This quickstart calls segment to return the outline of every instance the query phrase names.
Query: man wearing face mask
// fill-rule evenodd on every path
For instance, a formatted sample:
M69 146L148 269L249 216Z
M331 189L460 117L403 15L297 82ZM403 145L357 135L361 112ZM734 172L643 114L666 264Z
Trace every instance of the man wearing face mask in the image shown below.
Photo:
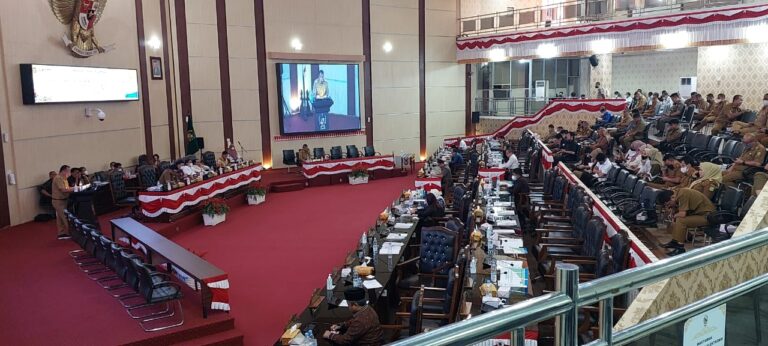
M670 122L673 119L680 119L685 110L685 106L682 101L678 93L673 93L670 97L673 103L669 110L664 114L662 118L657 121L656 127L657 131L656 136L663 136L666 129L666 124Z
M724 106L724 107L717 117L714 122L715 124L711 132L712 135L717 135L726 128L730 127L731 123L737 119L746 112L740 108L743 102L743 99L741 95L734 95L732 102Z
M683 134L679 127L680 120L676 119L669 120L667 131L663 140L659 144L659 148L662 152L666 152L670 151L681 142Z
M681 170L681 165L674 155L670 154L666 154L663 159L664 166L662 169L661 183L649 183L648 185L655 188L660 189L668 189L673 188L680 185L682 179L684 174Z
M734 163L727 171L723 173L723 183L727 186L736 187L738 183L745 180L744 171L751 167L755 167L759 168L763 166L763 162L765 158L766 152L765 147L754 139L754 134L745 134L742 141L746 146L744 151L740 157L734 161Z
M655 115L660 116L666 114L672 106L673 103L669 95L666 90L663 90L660 96L660 105L658 111Z
M693 117L694 120L698 121L702 121L704 118L710 111L715 103L715 99L713 94L710 93L706 95L706 100L702 100L700 94L697 94L700 100L697 110Z
M732 132L739 134L754 133L756 134L756 140L762 143L765 137L767 125L766 123L768 119L768 93L764 95L762 102L762 106L756 117L755 121L753 123L749 123L740 121L734 121L732 124Z

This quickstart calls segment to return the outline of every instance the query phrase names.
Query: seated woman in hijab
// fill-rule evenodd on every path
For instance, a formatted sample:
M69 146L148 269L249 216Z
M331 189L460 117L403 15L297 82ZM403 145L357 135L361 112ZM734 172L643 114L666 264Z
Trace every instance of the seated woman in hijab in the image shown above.
M722 173L721 168L719 165L708 162L704 162L700 164L699 177L688 186L689 188L700 192L711 200L714 194L722 183Z
M425 208L415 211L419 219L418 222L420 226L425 227L434 226L436 223L435 219L440 218L445 216L445 210L440 205L436 196L432 193L427 193L426 198L427 205Z

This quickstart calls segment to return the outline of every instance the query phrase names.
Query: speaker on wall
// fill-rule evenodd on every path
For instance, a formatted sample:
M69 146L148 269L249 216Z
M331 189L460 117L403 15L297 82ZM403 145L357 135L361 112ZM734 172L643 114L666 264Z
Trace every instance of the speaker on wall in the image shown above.
M480 122L480 112L476 111L472 112L472 123L474 123L476 124Z
M587 59L589 59L590 65L593 67L597 67L599 64L599 60L596 55L592 55Z
M198 148L205 148L205 142L203 137L196 137L197 143Z

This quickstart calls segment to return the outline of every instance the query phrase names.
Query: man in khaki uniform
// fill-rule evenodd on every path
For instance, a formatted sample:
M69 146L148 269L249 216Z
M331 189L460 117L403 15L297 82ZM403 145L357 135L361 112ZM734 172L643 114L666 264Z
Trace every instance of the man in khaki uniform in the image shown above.
M628 148L633 141L638 140L642 140L644 136L644 130L646 125L639 112L633 110L632 120L627 127L627 131L621 139L621 142L624 146L624 148Z
M712 104L706 112L700 112L699 116L702 120L694 127L694 130L700 130L709 123L713 123L722 110L726 103L725 98L725 94L718 94L716 102Z
M749 123L741 121L734 121L732 124L732 132L739 134L752 133L760 132L764 136L766 127L766 120L768 120L768 94L765 94L763 98L763 105L758 113L754 122L753 123ZM760 138L757 139L760 141Z
M743 99L741 95L735 95L732 102L724 106L714 122L715 124L711 132L712 135L716 135L725 129L731 126L732 122L740 117L740 116L746 112L739 107L743 104Z
M679 125L680 121L677 119L673 119L669 121L667 130L664 138L659 144L659 149L663 152L667 152L673 150L675 145L678 145L682 138L683 133L680 129Z
M664 158L664 165L662 168L662 178L663 183L648 183L647 185L657 189L668 189L676 187L681 186L681 182L684 176L683 172L681 170L682 164L671 154L666 154Z
M659 194L657 202L672 208L676 208L677 212L674 215L674 222L669 226L668 231L672 234L673 240L661 246L672 250L666 254L672 256L681 254L685 252L684 246L687 228L695 228L709 225L706 215L716 210L716 208L708 198L699 192L688 188L681 188L674 193L671 191L665 191Z
M742 154L727 171L723 173L723 183L727 186L735 187L740 182L744 180L743 172L748 168L753 167L762 167L766 152L765 146L755 141L754 134L745 134L742 141L747 146Z
M70 174L70 167L64 164L60 169L59 174L52 180L52 203L55 210L58 235L57 236L58 239L70 239L69 230L69 224L65 212L68 202L69 195L74 189L68 185L68 178Z

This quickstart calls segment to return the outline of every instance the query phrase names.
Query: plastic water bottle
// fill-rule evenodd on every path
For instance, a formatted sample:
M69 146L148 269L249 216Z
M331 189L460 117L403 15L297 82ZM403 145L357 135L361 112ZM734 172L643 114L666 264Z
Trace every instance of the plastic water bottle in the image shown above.
M377 237L374 236L372 243L372 250L374 265L375 265L376 260L379 253L379 248L378 244Z
M389 271L392 271L394 268L393 257L390 253L388 256L387 254L387 267Z
M496 283L497 281L497 266L496 261L497 260L493 259L491 261L491 268L490 279L492 283Z
M315 338L312 330L308 330L305 334L305 339L303 343L303 345L313 346L317 346L317 341Z
M327 290L333 290L334 286L334 283L331 274L329 274L327 278L326 287Z
M470 274L476 274L477 272L477 258L474 256L473 256L470 262Z
M353 287L362 287L362 279L354 268L353 268L352 272L353 278Z
M367 244L367 234L365 233L363 233L361 237L361 244L364 249Z

